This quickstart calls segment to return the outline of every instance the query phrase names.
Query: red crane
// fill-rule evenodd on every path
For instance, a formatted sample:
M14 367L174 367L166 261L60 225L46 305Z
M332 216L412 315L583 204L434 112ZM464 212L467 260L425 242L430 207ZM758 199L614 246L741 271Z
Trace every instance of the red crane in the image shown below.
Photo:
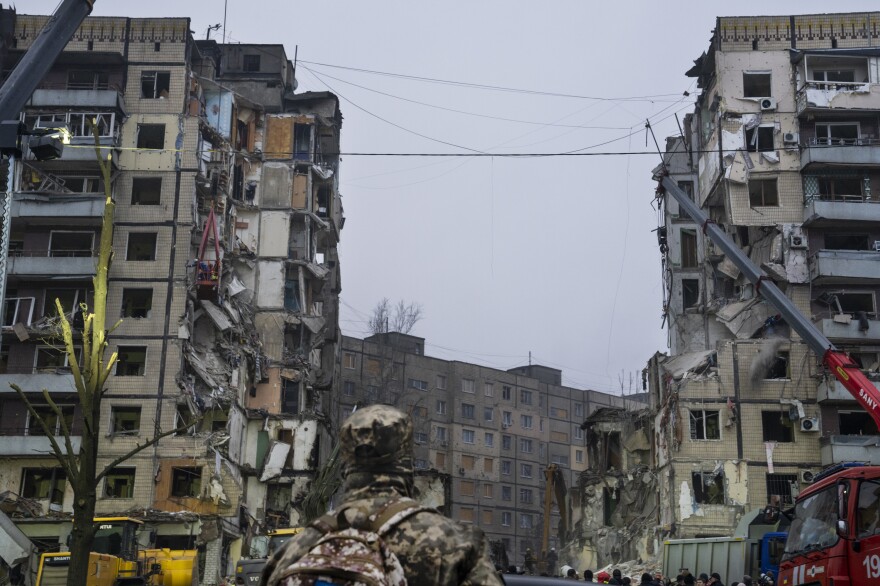
M218 298L222 266L218 230L214 209L212 205L203 230L203 234L198 253L195 282L196 286L196 294L198 299L210 300ZM214 259L206 259L206 251L209 239L213 238L214 250Z

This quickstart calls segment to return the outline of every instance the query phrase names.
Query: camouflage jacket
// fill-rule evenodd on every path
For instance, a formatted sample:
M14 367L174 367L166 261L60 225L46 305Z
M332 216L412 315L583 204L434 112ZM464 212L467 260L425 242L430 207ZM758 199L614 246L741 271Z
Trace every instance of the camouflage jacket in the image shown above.
M501 586L503 582L496 572L488 554L488 546L481 529L464 526L436 512L422 511L409 516L388 532L384 539L387 546L399 559L408 583L413 586L453 586L457 585L476 586ZM344 501L346 505L357 510L380 511L389 500L402 498L406 494L403 485L386 476L354 489L348 482ZM284 586L282 575L289 565L303 556L323 535L315 528L309 527L289 541L284 548L274 554L270 559L263 574L263 584L269 586Z

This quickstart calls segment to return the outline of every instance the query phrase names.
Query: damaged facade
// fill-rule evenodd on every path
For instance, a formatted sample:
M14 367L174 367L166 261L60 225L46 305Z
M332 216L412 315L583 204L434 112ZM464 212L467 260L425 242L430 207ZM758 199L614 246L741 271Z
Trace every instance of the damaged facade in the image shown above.
M454 519L479 526L493 544L493 551L505 550L510 564L522 565L526 547L538 552L541 545L544 513L545 470L549 464L557 464L569 489L576 485L587 464L586 432L582 425L586 417L604 408L625 406L622 397L561 385L562 371L538 365L524 366L507 371L425 356L425 338L396 333L384 333L361 339L343 336L338 369L338 416L341 420L356 407L380 402L395 405L413 415L417 477L424 497L425 483L446 484L444 510ZM559 548L557 512L551 518L550 545ZM439 485L432 492L439 495Z
M694 112L685 118L683 135L667 139L665 158L668 173L834 343L850 353L870 375L880 370L880 325L876 300L880 285L880 177L876 170L880 164L880 53L876 50L880 13L718 18L710 48L687 74L697 78L701 92ZM682 212L672 197L665 197L659 236L665 274L665 316L671 353L654 355L646 368L656 432L652 438L659 496L658 537L727 536L745 512L773 503L788 504L824 465L849 460L880 462L875 424L732 264Z
M3 508L43 551L63 549L69 527L72 493L38 429L7 384L16 381L40 403L40 391L47 388L77 433L81 433L73 382L64 356L45 338L55 327L54 299L59 298L67 311L90 299L105 196L86 119L98 120L103 155L112 154L115 202L114 257L109 276L108 321L123 320L108 340L120 358L104 394L99 467L161 430L187 428L119 465L99 486L98 514L134 516L147 523L141 540L153 539L151 546L201 549L204 584L218 584L240 556L264 554L266 530L299 524L299 506L323 454L329 451L329 396L337 360L339 271L337 245L344 220L338 188L339 139L342 119L337 98L329 93L294 93L293 67L280 45L226 45L192 39L187 18L144 19L89 17L26 106L21 119L30 128L67 123L75 136L59 160L37 162L27 151L16 169L0 382L0 471ZM10 70L36 37L47 17L2 13L13 20L3 67Z

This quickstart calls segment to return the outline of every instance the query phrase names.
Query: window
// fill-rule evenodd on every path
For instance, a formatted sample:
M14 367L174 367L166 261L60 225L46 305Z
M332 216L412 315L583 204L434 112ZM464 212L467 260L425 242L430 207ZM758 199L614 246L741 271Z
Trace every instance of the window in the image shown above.
M509 501L513 500L512 499L512 488L509 486L502 486L502 500Z
M260 67L261 55L243 55L243 72L260 72Z
M567 443L569 442L569 434L564 432L556 431L550 431L550 440L554 442Z
M380 362L377 360L369 357L366 361L366 367L367 373L373 376L380 376Z
M532 397L532 392L528 390L520 390L520 403L527 405L531 405L533 400Z
M831 201L861 201L863 198L863 186L865 182L864 178L853 176L818 176L816 179L818 183L818 191L820 199Z
M684 310L695 306L699 303L699 279L682 279L682 304Z
M777 497L781 504L788 505L792 505L798 492L798 478L796 474L768 474L766 476L766 481L768 500L771 504L775 500L771 497Z
M311 146L312 124L295 124L294 131L294 159L299 160L311 160Z
M698 266L697 239L696 230L680 230L680 239L681 267L686 268L693 268Z
M878 502L877 495L880 494L880 481L863 479L859 485L857 519L858 538L864 538L880 533L880 514L878 514Z
M511 450L512 448L512 437L508 435L503 435L502 438L502 449L505 450Z
M123 289L122 296L122 300L121 317L126 318L142 319L151 317L153 289Z
M694 201L694 181L678 181L678 186L681 190L685 192L685 193L691 201Z
M93 248L94 232L50 231L49 257L89 257L93 255L92 247Z
M603 488L603 509L604 507L603 524L606 526L613 526L614 517L620 501L620 492L607 486Z
M520 473L521 478L532 478L532 464L521 464Z
M445 400L437 400L436 403L436 413L440 415L445 415L447 411L447 405Z
M425 432L414 432L414 442L419 445L423 445L428 443L428 434Z
M430 468L430 463L424 459L419 459L417 458L413 460L413 465L415 469L425 470Z
M507 411L503 411L502 416L502 425L506 427L508 427L512 425L512 412Z
M481 514L481 520L483 525L491 525L493 522L493 512L490 510L483 510ZM491 485L487 485L490 487L491 489Z
M115 435L117 434L124 435L137 435L139 432L141 413L141 407L122 406L116 407L111 407L111 433Z
M201 494L202 467L174 467L172 470L172 476L171 497L198 498Z
M507 401L511 400L511 387L507 385L503 385L505 386L502 386L502 399Z
M474 496L474 482L469 480L460 480L460 493L462 496L466 496L470 497Z
M749 201L751 207L772 206L779 206L779 201L777 187L777 182L775 178L772 179L751 179L748 181Z
M446 388L447 380L446 376L442 375L437 375L436 378L436 384L437 388L441 390L445 390Z
M511 525L511 521L512 513L507 511L502 511L501 514L501 525L509 527Z
M692 472L692 479L695 501L699 504L720 505L724 504L724 498L723 475L721 472L717 473L713 472Z
M179 436L194 435L196 428L196 424L197 420L187 404L178 404L176 407L174 427L179 430L175 435Z
M446 467L446 454L441 452L435 453L435 465L438 470L444 470Z
M484 407L484 421L489 421L489 422L493 421L494 413L494 409L491 407Z
M520 451L523 453L532 453L533 449L533 440L525 438L520 438Z
M51 503L62 504L64 496L66 476L62 468L24 468L20 493L22 497L41 500L47 498Z
M578 440L583 440L584 438L584 430L578 426L579 427L575 427L574 432L574 438Z
M832 87L837 83L851 83L855 82L855 70L813 70L811 73L813 78L809 81L822 82L828 82L817 84L821 87Z
M165 138L165 124L138 124L137 129L136 147L140 149L163 149Z
M494 395L494 387L493 383L488 382L484 384L484 395L487 397L493 397Z
M769 368L764 378L767 379L790 379L789 360L789 351L777 351L774 361Z
M109 77L107 71L89 70L68 70L67 89L74 90L82 89L93 90L106 90L109 86Z
M569 467L569 460L568 456L564 455L551 455L551 462L562 466Z
M437 426L435 429L435 436L437 440L443 442L447 441L447 428L442 426Z
M533 417L530 415L521 415L521 427L524 429L531 429L533 425Z
M502 460L501 465L501 474L504 475L510 475L511 473L512 465L511 461L507 460Z
M494 458L484 457L483 460L483 467L485 473L494 473Z
M69 366L69 358L66 350L50 347L38 347L36 351L34 370L37 373L53 373L60 369L64 369ZM81 348L76 348L78 363L81 356Z
M462 417L466 419L475 419L475 406L471 404L462 403L461 407Z
M551 407L550 412L551 410L551 417L562 419L568 419L568 413L567 409L560 408L556 407Z
M128 240L126 260L131 261L156 261L156 255L157 233L133 232L128 235Z
M105 477L105 485L104 496L110 498L132 498L135 478L135 468L122 467L118 467L110 470Z
M692 440L715 440L720 439L719 411L715 410L690 410L690 434Z
M146 354L147 348L143 346L120 346L118 349L118 358L115 373L116 376L143 376L145 373Z
M765 152L774 150L774 126L758 126L758 127L747 129L745 134L747 151L752 152Z
M355 393L355 383L352 381L343 381L343 391L344 395L349 396L353 396Z
M161 193L162 181L161 177L135 177L132 181L132 190L131 205L160 205L161 201Z
M846 411L838 411L839 434L844 435L878 435L877 427L872 418L867 412L863 411L850 412Z
M531 504L533 501L533 490L526 488L520 488L520 504Z
M427 407L421 406L412 405L411 410L412 416L418 418L427 418L428 414L428 410Z
M168 98L170 89L170 72L166 71L143 71L141 75L141 98L152 99Z
M473 471L475 464L475 457L470 455L461 455L461 467L468 471Z
M823 248L827 250L872 250L871 242L867 234L848 232L844 233L826 232L824 235L824 244Z
M428 382L426 381L415 379L409 379L409 387L422 391L428 391Z
M581 464L584 462L584 454L583 450L575 450L575 459L576 463Z
M346 369L356 369L356 355L351 352L343 352L343 367Z
M743 96L747 98L760 98L772 96L771 87L771 74L768 72L743 72L743 85L744 87Z
M470 379L461 379L461 392L474 394L474 380Z
M115 130L115 115L111 113L71 113L67 114L67 124L73 137L93 137L92 122L97 126L99 136L104 137L110 137L114 136Z
M762 411L763 441L793 442L793 427L791 421L785 413L778 411Z
M484 438L484 442L487 447L493 447L494 445L494 434L490 432L486 432Z
M472 430L462 429L462 439L463 443L470 444L475 444L475 432Z
M67 405L57 405L63 417L59 417L53 408L48 405L34 405L34 409L53 435L58 436L63 435L63 428L65 425L69 431L73 423L74 407ZM38 421L34 420L32 415L28 413L28 422L26 434L32 436L46 436L43 428Z
M858 144L860 136L860 123L846 122L838 123L816 123L816 143L822 145L849 145Z
M575 415L575 417L581 418L584 414L583 404L581 403L576 403L574 407Z
M520 528L527 529L533 529L533 515L529 514L521 513L520 518Z
M92 193L104 194L104 186L103 179L97 176L67 175L58 173L56 177L59 183L63 183L64 188L74 193L93 194Z

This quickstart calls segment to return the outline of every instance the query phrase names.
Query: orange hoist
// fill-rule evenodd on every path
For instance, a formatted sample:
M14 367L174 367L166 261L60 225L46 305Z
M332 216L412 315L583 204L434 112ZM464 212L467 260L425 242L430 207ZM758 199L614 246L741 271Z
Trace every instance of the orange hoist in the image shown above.
M198 253L198 258L196 266L196 294L198 299L210 300L218 298L221 273L222 268L220 250L218 230L215 213L212 205L205 224L202 238ZM214 259L206 259L207 246L209 238L213 238L214 250Z

